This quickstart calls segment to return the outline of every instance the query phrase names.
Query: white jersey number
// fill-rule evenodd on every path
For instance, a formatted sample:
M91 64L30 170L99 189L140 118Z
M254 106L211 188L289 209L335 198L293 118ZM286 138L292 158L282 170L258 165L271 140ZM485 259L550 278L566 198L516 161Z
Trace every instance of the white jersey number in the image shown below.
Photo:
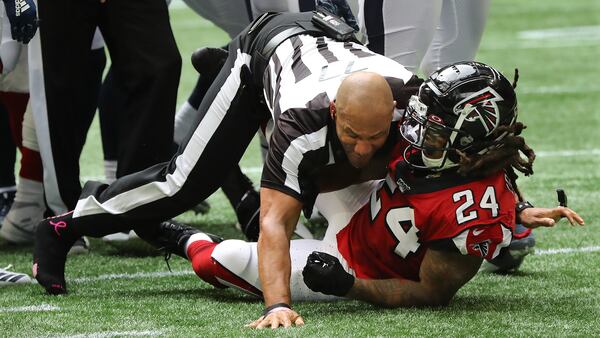
M472 210L465 214L465 210L471 207L475 204L473 193L471 190L463 190L465 191L460 191L453 194L453 200L455 203L464 199L464 201L456 210L456 216L458 224L461 224L478 218L477 210ZM492 217L497 217L499 208L496 197L494 186L488 186L485 191L479 203L479 207L483 209L489 209L491 213Z
M402 207L389 210L386 216L386 225L399 242L393 251L404 259L411 252L415 253L418 249L420 245L417 234L418 230L415 225L414 210L409 207Z

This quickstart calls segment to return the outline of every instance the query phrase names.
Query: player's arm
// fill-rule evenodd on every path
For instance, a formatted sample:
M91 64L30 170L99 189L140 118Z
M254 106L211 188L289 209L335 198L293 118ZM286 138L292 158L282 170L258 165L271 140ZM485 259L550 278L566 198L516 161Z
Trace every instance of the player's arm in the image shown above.
M425 255L421 266L419 282L403 279L388 279L378 280L354 278L343 269L336 257L323 253L315 252L309 256L307 264L303 271L304 281L311 290L360 300L386 307L404 307L437 306L447 305L458 290L476 274L482 262L482 258L464 255L454 252L441 251L429 249Z
M293 197L277 190L261 187L260 232L257 249L258 253L259 276L261 283L266 309L271 310L249 325L254 328L261 328L268 327L275 328L280 326L303 325L303 320L295 311L291 310L290 276L291 272L291 261L289 252L290 240L298 220L302 207L302 203Z
M461 287L465 284L477 273L482 261L480 257L469 256L454 252L448 252L429 249L425 255L420 272L420 282L402 279L375 280L363 279L357 279L347 297L360 300L387 307L446 306Z

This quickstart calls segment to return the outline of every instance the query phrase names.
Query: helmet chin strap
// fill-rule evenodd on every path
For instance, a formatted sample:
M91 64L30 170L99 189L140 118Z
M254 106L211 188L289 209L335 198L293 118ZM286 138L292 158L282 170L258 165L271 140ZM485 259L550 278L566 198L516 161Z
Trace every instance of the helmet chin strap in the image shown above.
M421 155L423 163L428 169L436 171L439 171L455 167L457 166L457 164L453 162L445 156L445 155L447 151L444 151L444 155L439 158L434 159L426 156L424 152L421 152Z

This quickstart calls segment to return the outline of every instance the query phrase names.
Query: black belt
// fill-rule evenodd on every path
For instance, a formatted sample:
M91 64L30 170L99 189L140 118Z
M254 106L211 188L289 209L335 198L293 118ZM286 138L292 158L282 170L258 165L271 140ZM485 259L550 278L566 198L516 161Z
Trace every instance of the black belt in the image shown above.
M277 47L286 40L296 35L299 35L303 33L308 33L310 32L300 26L296 26L284 30L279 33L269 40L269 41L262 49L261 54L268 59L269 59Z

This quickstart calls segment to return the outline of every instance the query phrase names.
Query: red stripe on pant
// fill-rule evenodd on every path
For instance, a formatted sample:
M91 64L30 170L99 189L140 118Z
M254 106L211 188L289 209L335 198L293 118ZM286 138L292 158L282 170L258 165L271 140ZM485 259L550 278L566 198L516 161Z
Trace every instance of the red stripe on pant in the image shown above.
M219 282L218 278L243 290L257 296L262 297L262 292L255 287L233 273L224 267L218 262L211 257L212 253L218 244L211 242L202 240L198 240L190 244L187 251L187 254L192 263L193 269L197 276L206 282L218 288L225 288L229 286Z

